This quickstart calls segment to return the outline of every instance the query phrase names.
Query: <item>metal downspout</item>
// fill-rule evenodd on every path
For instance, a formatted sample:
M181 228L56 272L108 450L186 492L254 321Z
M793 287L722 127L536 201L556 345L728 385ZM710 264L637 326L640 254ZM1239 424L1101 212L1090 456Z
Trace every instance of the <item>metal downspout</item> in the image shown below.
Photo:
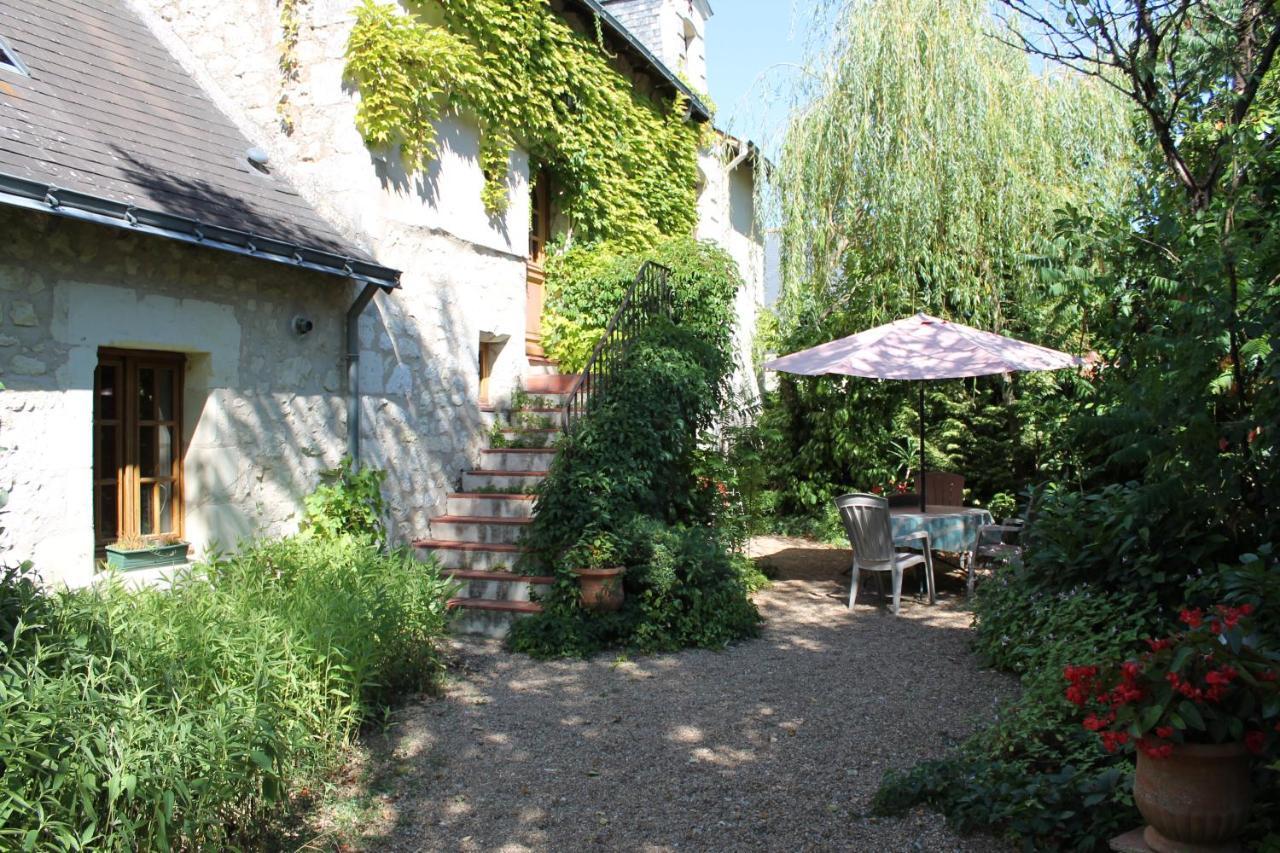
M347 454L350 458L353 470L358 470L360 466L360 438L361 426L359 394L359 319L378 291L382 289L379 285L367 283L348 310L346 317L346 338L345 342L347 365Z

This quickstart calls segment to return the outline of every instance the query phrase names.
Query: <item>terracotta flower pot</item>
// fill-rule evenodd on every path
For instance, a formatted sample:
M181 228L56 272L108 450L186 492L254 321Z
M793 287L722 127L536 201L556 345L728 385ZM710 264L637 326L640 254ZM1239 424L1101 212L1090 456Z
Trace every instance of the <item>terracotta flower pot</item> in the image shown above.
M624 600L624 592L622 584L623 566L613 568L576 568L572 570L579 578L582 604L586 609L600 612L611 612L620 609Z
M1134 794L1135 804L1148 823L1142 839L1157 853L1223 853L1240 849L1232 842L1246 825L1251 800L1250 779L1250 757L1242 743L1216 745L1176 744L1170 757L1159 759L1138 752Z

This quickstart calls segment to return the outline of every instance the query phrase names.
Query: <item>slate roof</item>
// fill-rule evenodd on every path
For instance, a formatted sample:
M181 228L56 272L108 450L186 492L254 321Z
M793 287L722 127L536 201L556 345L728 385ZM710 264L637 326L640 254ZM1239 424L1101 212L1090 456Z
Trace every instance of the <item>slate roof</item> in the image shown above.
M26 77L0 65L0 202L69 215L386 285L394 287L400 273L378 265L327 222L281 177L260 171L249 163L246 153L252 145L123 0L0 0L0 34L30 72Z

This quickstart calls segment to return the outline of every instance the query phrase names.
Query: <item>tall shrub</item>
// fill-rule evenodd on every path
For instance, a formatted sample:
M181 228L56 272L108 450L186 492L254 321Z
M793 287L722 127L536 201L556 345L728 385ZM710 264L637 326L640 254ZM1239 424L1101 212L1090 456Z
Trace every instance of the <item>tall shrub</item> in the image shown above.
M717 347L727 346L736 322L733 299L743 283L735 261L725 250L707 241L699 241L687 236L659 240L653 247L642 252L631 251L616 243L575 246L551 257L547 270L547 294L544 342L548 352L567 373L583 368L602 332L646 261L656 262L670 270L669 280L681 326L711 340Z
M799 94L803 102L788 126L775 179L781 210L782 282L778 352L794 351L921 311L1075 352L1087 347L1094 306L1079 303L1074 282L1047 276L1035 259L1049 251L1059 206L1114 198L1129 154L1129 115L1104 85L1072 73L1036 72L1020 51L991 36L1002 28L978 0L833 0L837 33ZM770 417L783 436L772 465L792 511L821 506L835 490L882 480L893 447L915 433L916 389L908 383L784 377ZM997 491L1016 491L1038 471L1063 469L1072 460L1053 450L1060 403L1084 392L1070 373L931 384L928 403L933 465L970 476L984 499Z
M615 644L656 652L691 645L718 646L753 633L759 619L717 515L724 508L718 488L702 480L704 435L720 410L731 364L723 332L718 332L722 345L687 327L657 323L635 340L609 386L577 428L538 491L537 514L524 539L531 561L558 579L540 614L517 623L513 635L515 649L541 655L584 655ZM628 568L624 580L627 602L620 614L596 615L579 607L577 581L564 557L583 537L605 532L619 541L619 561Z

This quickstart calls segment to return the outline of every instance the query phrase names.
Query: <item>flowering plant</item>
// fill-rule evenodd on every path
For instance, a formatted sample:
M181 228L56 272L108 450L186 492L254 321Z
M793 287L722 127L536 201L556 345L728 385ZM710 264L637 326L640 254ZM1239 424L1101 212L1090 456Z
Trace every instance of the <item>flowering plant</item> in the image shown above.
M1177 743L1212 743L1243 742L1253 754L1262 754L1275 743L1280 727L1280 666L1276 656L1249 646L1251 605L1236 607L1220 605L1207 614L1199 609L1184 609L1179 616L1183 629L1167 637L1146 640L1147 649L1138 658L1107 666L1069 666L1064 670L1066 698L1084 712L1083 727L1098 734L1108 753L1132 745L1154 759L1168 757Z
M906 480L901 481L894 479L890 479L887 484L883 485L878 484L871 487L870 492L877 495L904 494L908 492L913 486Z

